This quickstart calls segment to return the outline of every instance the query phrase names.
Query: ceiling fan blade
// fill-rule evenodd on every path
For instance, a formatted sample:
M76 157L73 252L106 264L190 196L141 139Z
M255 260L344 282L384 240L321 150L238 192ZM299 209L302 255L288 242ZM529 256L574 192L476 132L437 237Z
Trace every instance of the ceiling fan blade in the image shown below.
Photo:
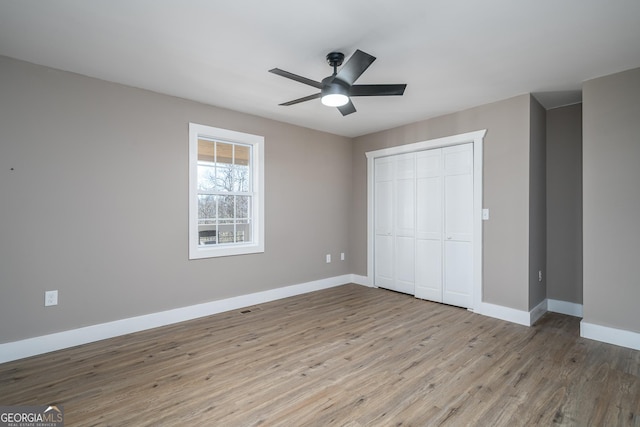
M322 84L319 82L297 75L277 68L272 69L268 72L287 78L291 79L295 81L315 87L315 88L322 89Z
M384 96L403 95L404 92L407 85L405 84L375 84L371 85L355 85L351 86L349 93L350 96Z
M352 85L377 58L359 50L356 51L336 75L336 77L350 85Z
M342 106L337 107L337 109L341 112L343 116L356 112L356 109L353 103L349 100L350 101L346 104Z
M302 98L297 99L287 102L279 104L281 106L288 106L292 105L311 100L316 99L321 97L321 93L317 93L317 94L310 95Z

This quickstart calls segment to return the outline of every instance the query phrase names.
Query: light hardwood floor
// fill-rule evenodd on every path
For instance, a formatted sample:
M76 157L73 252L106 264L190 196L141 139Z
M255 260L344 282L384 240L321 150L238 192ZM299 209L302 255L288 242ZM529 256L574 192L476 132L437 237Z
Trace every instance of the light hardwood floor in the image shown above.
M640 426L640 352L579 338L579 318L548 313L531 328L473 314L458 308L418 300L408 295L354 285L348 285L276 301L239 310L0 365L0 405L63 404L66 426L257 426L438 426L516 426L521 425Z

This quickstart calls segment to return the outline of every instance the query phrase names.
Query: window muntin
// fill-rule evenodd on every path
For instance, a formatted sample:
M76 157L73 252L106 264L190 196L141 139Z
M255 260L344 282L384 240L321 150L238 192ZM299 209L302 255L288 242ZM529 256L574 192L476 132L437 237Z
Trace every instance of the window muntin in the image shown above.
M190 125L190 259L260 252L264 252L263 231L263 179L263 137L194 124Z

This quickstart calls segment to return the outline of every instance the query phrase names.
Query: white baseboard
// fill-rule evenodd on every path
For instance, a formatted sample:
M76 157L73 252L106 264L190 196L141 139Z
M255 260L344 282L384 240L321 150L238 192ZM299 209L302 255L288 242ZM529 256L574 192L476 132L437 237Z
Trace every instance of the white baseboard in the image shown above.
M306 293L350 283L358 283L363 276L347 275L339 276L230 298L129 318L17 341L0 344L0 363L7 362L114 337L172 324L184 321L267 302Z
M7 362L106 339L228 311L350 283L372 287L371 280L366 276L348 274L330 278L219 300L105 323L18 341L0 344L0 363ZM547 310L582 317L582 305L554 300L545 300L529 312L483 302L473 311L479 314L531 327ZM587 338L640 350L640 334L634 332L596 325L581 321L581 336Z
M545 299L544 300L531 310L529 312L529 325L533 325L538 320L548 311L548 301L549 300Z
M359 284L360 285L369 287L373 287L373 285L370 280L368 276L364 276L353 274L351 274L351 283Z
M481 311L475 310L480 314L501 319L528 326L532 325L544 315L547 311L559 313L578 317L582 317L582 305L563 301L545 299L528 312L518 310L487 303L481 303Z
M473 310L475 313L499 319L508 321L526 326L531 326L531 314L528 312L493 304L482 302L478 308Z
M583 319L580 324L580 336L586 338L633 349L636 350L640 350L640 333L594 324L585 322Z
M583 308L582 304L580 304L558 300L548 299L548 306L547 310L553 312L572 316L577 317L583 317Z

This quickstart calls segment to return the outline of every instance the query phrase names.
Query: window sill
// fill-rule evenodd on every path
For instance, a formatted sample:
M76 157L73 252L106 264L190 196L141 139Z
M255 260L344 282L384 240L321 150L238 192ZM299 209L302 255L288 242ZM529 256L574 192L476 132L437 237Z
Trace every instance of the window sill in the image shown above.
M264 253L264 245L256 244L238 244L240 245L218 246L213 245L199 246L194 248L190 248L189 255L190 260L222 257L231 256Z

